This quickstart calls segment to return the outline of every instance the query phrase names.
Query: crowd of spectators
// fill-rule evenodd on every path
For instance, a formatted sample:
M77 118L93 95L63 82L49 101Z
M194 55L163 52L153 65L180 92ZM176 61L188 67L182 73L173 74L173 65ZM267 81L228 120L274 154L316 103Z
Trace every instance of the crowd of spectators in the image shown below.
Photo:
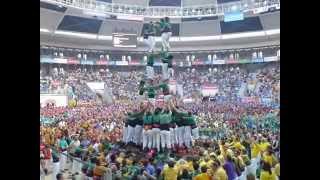
M197 118L197 124L200 130L200 138L193 141L193 147L188 150L182 150L178 153L156 154L152 151L143 153L139 147L131 146L126 146L121 143L122 131L127 113L136 110L138 106L135 100L138 94L138 84L143 75L143 69L136 71L114 71L106 69L96 69L76 68L72 69L62 68L50 68L46 72L40 71L40 89L44 92L73 92L79 101L75 107L57 107L49 105L40 108L41 134L41 152L40 156L42 176L52 173L54 178L67 169L71 172L74 179L78 179L82 177L101 179L208 179L214 178L222 180L239 178L245 175L247 179L256 178L263 180L280 178L279 168L280 150L280 115L278 106L267 106L258 102L242 102L240 97L253 97L270 98L279 103L279 64L270 64L259 68L234 67L224 66L216 68L203 68L177 69L174 76L178 84L182 84L185 95L195 97L194 94L199 94L201 85L205 83L214 84L219 87L219 92L213 101L203 99L190 103L179 102L181 108L194 114ZM117 101L107 105L97 104L95 95L85 83L93 81L105 82L111 90ZM47 155L48 150L52 155ZM64 154L71 156L67 158Z
M224 102L229 101L240 101L242 97L250 97L269 98L274 102L279 103L280 85L280 72L279 63L272 63L270 64L266 64L262 67L249 68L246 66L229 66L198 68L190 68L176 69L175 75L175 79L178 84L182 85L183 89L183 95L186 97L201 97L201 85L208 84L218 87L219 91L215 97L218 101ZM41 81L40 86L40 91L61 92L65 92L67 88L64 86L67 84L71 87L76 96L81 100L88 100L95 99L95 94L86 84L86 82L104 82L111 90L116 99L134 99L138 94L138 83L143 77L143 68L133 71L128 70L126 71L121 71L105 69L97 69L77 68L68 70L64 70L61 66L60 68L51 68L45 73L41 71L40 76Z

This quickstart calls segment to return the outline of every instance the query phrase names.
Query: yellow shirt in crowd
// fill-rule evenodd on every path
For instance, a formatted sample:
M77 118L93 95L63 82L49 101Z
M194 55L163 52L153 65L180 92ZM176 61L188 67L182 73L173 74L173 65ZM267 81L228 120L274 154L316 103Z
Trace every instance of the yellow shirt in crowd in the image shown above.
M196 180L211 180L211 176L210 176L206 173L202 173L198 175L193 179Z
M267 150L268 146L270 146L270 143L268 142L263 142L258 146L260 146L260 150L263 152Z
M228 177L225 170L221 167L220 166L214 174L214 178L212 179L217 180L227 180L228 178Z
M265 171L262 170L260 176L260 180L276 180L276 176L274 172L273 171L271 175L269 172Z
M260 146L258 144L254 143L252 146L251 152L251 156L252 158L256 158L258 155L260 151Z
M176 180L178 176L178 170L175 168L168 168L170 167L166 168L163 170L163 174L164 180Z
M275 156L271 155L267 155L265 152L263 155L263 160L268 163L273 167L277 162L277 158L276 160Z

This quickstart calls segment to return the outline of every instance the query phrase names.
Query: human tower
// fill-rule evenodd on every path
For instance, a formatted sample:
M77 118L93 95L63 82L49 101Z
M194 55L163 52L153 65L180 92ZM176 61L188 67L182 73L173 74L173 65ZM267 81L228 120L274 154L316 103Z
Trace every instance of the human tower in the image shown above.
M192 139L198 138L198 130L195 118L190 112L186 112L180 109L172 97L169 90L169 79L173 78L174 72L172 65L173 56L169 53L170 47L169 39L172 35L172 30L169 18L166 17L155 23L150 22L144 32L144 41L148 46L148 50L146 72L139 84L139 95L140 99L147 99L148 102L146 106L141 105L140 109L137 108L134 112L129 112L127 115L123 132L123 142L127 144L132 143L138 146L142 146L143 150L149 150L153 149L159 152L166 152L174 150L189 148L192 146ZM162 72L160 80L155 78L154 63L157 58L160 58ZM154 41L158 30L161 34L161 38L162 46L161 51L157 54L154 50L156 42ZM156 107L155 100L156 97L159 92L163 93L165 106L161 107Z

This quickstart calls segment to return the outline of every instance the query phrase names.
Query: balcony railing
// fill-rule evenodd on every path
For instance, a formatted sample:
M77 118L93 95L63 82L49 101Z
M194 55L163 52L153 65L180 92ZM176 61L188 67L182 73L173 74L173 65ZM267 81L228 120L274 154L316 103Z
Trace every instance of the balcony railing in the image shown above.
M260 2L254 2L251 0L243 0L239 2L235 2L223 4L209 4L193 6L171 7L163 6L143 6L123 4L111 3L102 2L93 0L40 0L42 1L55 4L62 6L72 7L85 10L90 11L91 14L94 13L106 15L121 15L146 17L157 18L166 16L172 18L179 18L202 17L215 16L222 15L229 12L236 11L249 12L247 11L259 12L263 12L267 11L271 8L276 9L280 9L280 0L267 0Z

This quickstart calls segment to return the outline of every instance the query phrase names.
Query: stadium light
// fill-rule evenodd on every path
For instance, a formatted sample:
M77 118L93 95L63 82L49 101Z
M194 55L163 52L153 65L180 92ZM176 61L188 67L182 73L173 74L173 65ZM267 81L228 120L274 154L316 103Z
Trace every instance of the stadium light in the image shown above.
M280 29L271 29L273 30L269 30L265 31L266 35L269 35L280 34Z
M40 28L40 32L50 32L48 29Z
M60 31L58 30L54 32L55 34L64 35L70 36L74 36L82 38L91 39L97 39L97 35L95 34L82 33L78 33L66 31Z
M259 32L253 32L241 33L233 34L223 35L222 34L221 39L232 39L237 38L252 37L265 36L266 33L263 31L257 31Z

